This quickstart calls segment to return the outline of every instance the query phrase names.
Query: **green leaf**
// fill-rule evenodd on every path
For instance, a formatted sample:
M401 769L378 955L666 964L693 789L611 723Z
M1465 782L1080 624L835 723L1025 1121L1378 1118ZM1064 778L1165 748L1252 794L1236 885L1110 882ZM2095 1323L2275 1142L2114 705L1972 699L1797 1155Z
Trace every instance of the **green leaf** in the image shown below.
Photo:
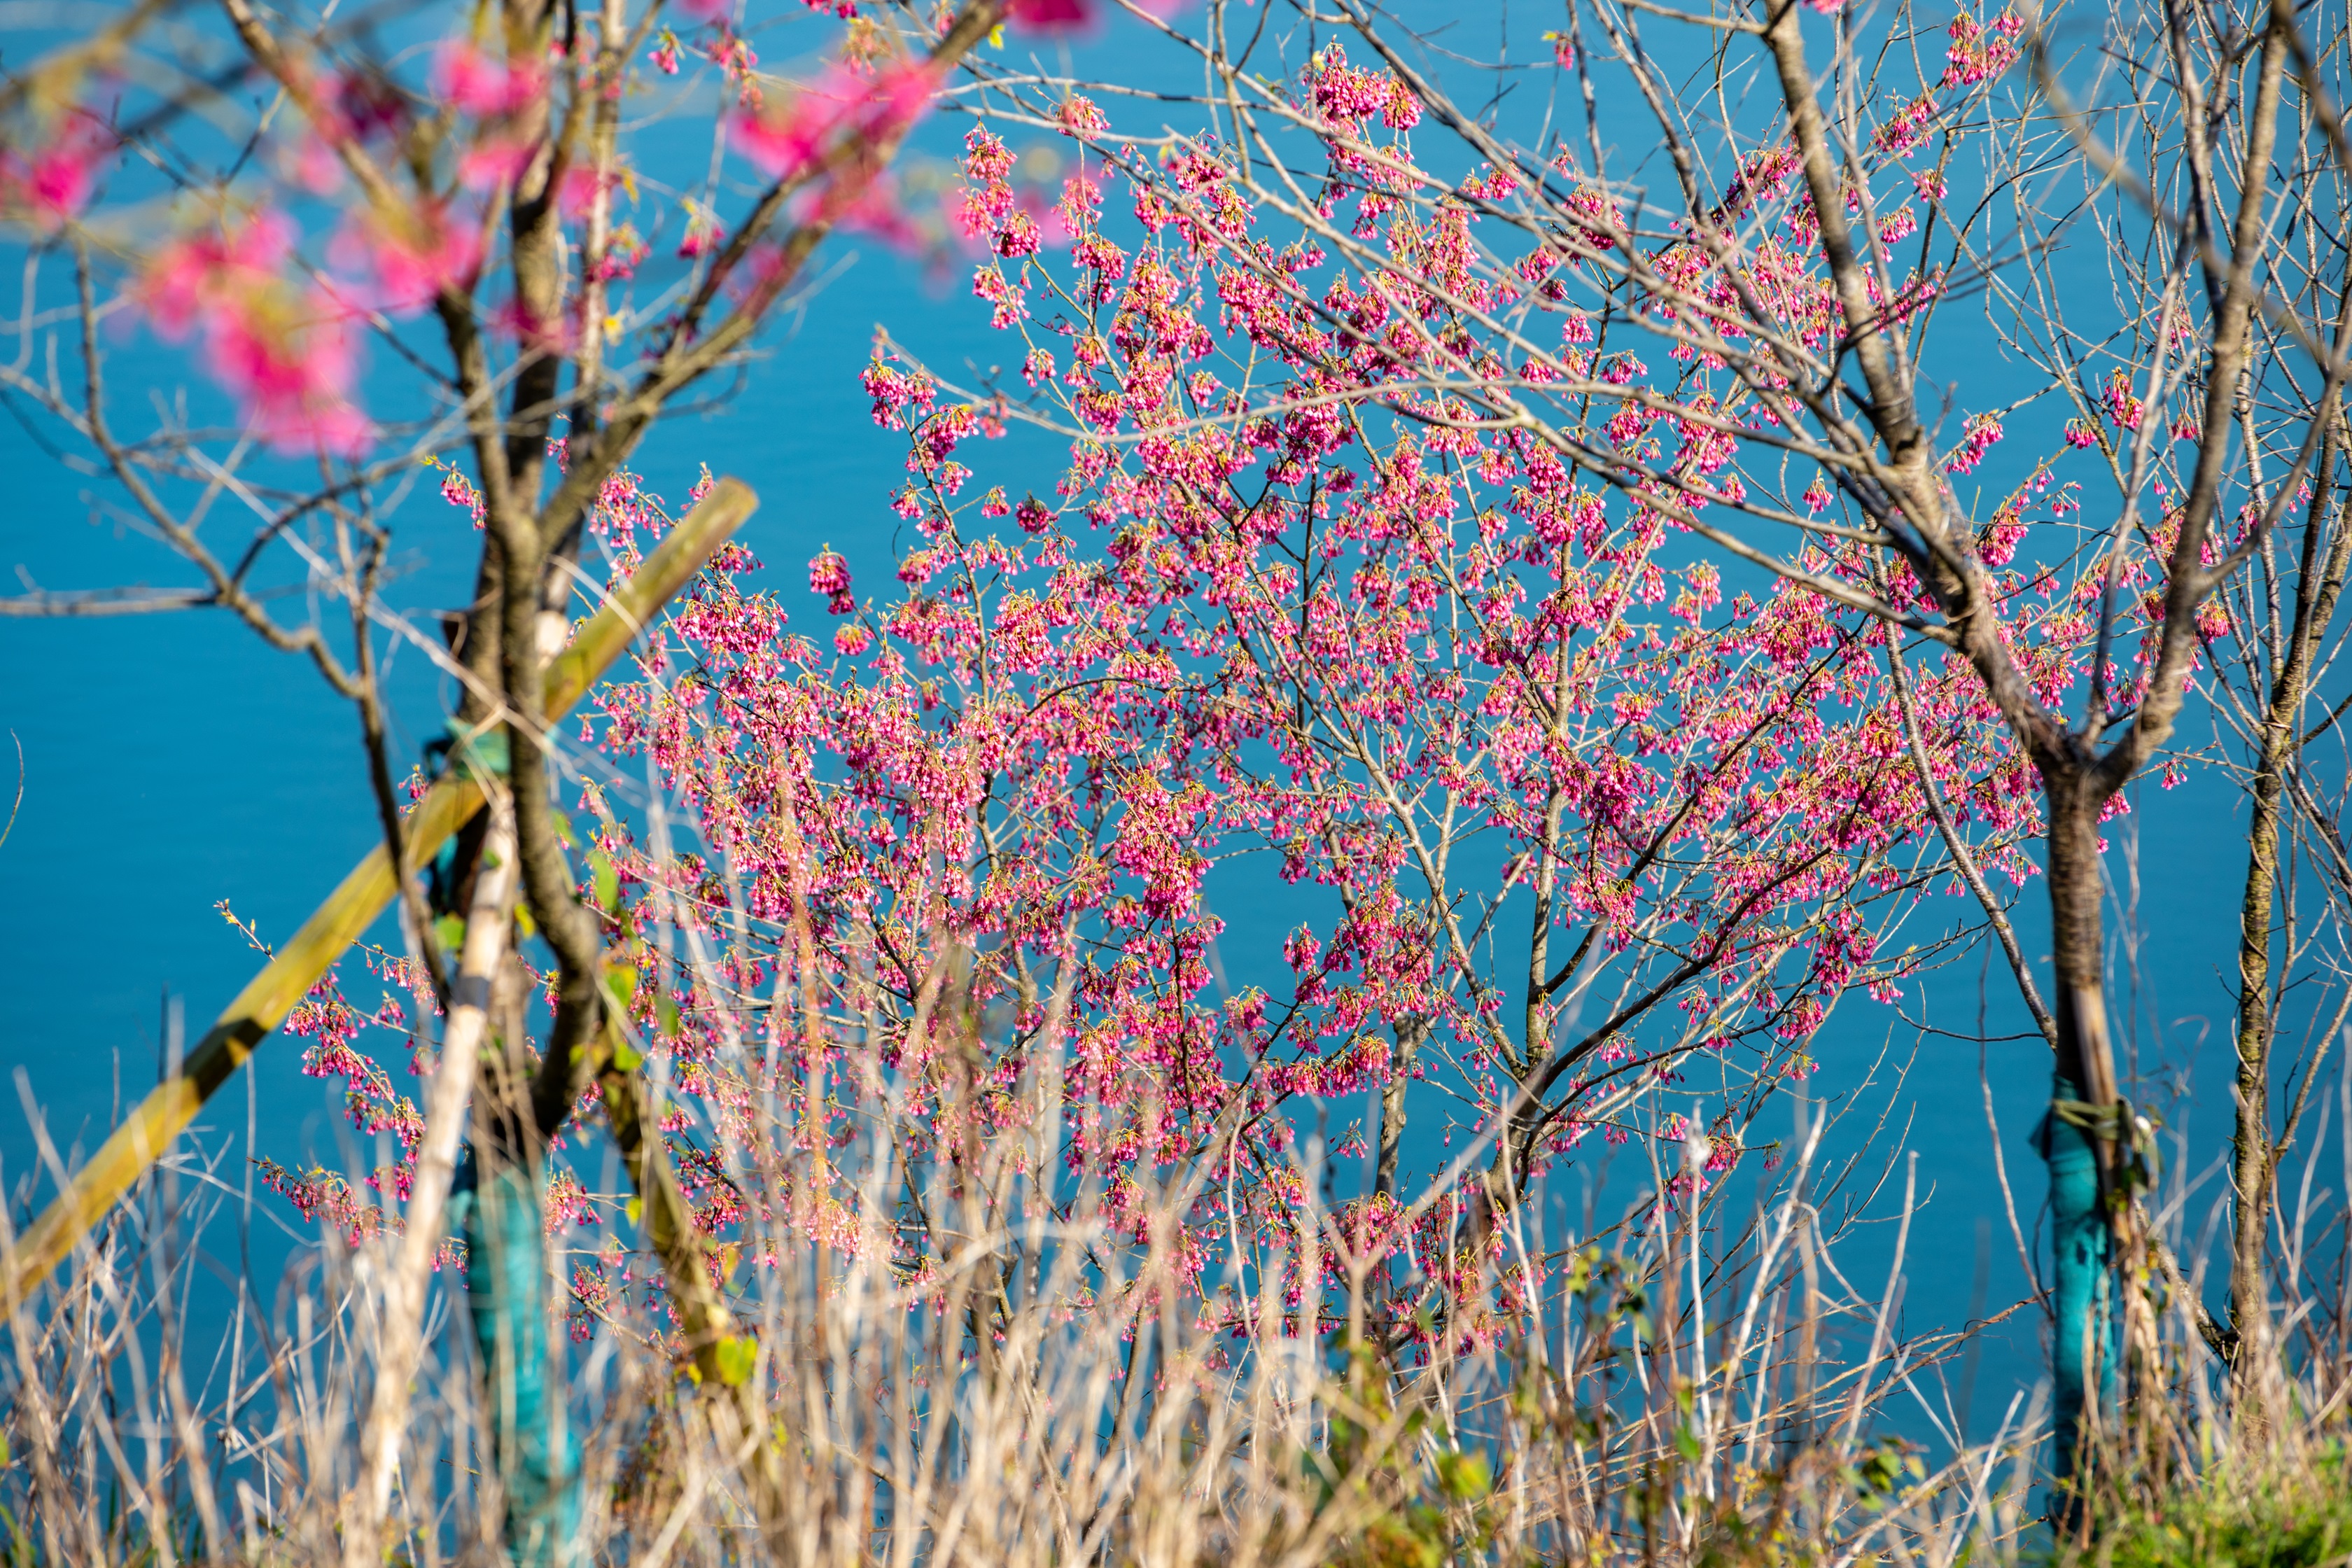
M642 1223L643 1208L642 1197L631 1196L625 1205L625 1212L628 1220L633 1226Z
M1704 1449L1697 1436L1686 1426L1677 1427L1675 1436L1675 1447L1686 1461L1695 1466L1703 1462Z
M591 850L588 857L593 890L598 906L608 913L618 913L620 906L620 893L618 877L611 858L602 848Z
M658 1000L657 1010L660 1031L665 1038L674 1038L679 1034L681 1016L675 999L665 993Z
M625 1036L615 1040L614 1049L614 1066L619 1070L625 1072L635 1071L644 1064L645 1057Z
M441 916L433 923L436 942L445 952L454 953L461 950L467 924L462 917L453 913Z
M1486 1498L1491 1488L1491 1471L1484 1454L1442 1454L1438 1463L1441 1485L1446 1495L1459 1501L1476 1501Z
M1594 1250L1588 1247L1570 1256L1562 1288L1570 1294L1580 1294L1590 1286L1593 1279Z
M536 923L527 905L518 904L515 910L515 917L518 928L523 939L528 940L534 938L537 934Z
M731 1335L719 1340L713 1348L713 1357L719 1380L728 1386L740 1386L749 1381L756 1365L757 1351L756 1342L741 1336Z
M603 984L610 1002L616 1011L625 1014L631 1007L640 972L635 966L620 964L606 964L603 973Z

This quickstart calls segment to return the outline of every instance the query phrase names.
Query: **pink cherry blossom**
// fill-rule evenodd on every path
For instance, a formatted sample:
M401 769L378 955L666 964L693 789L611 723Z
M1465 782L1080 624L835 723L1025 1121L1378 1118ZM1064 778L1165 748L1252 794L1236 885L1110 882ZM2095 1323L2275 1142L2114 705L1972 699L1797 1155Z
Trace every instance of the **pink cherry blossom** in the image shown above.
M433 78L436 92L452 107L463 112L485 119L515 114L541 99L547 88L545 69L534 62L517 63L499 58L471 41L452 38L440 45L435 54Z
M246 217L228 219L169 244L148 264L136 294L155 329L170 342L202 337L205 369L237 400L242 419L259 437L279 450L354 456L372 443L372 427L354 402L360 339L351 305L327 288L292 281L284 272L297 234L290 218L270 208Z
M1064 135L1081 140L1100 135L1108 129L1108 121L1099 108L1088 98L1074 93L1064 100L1057 110L1057 119Z
M509 136L491 136L466 149L459 158L458 182L468 192L486 193L516 181L541 153L539 143Z
M925 62L897 65L869 76L837 66L780 108L765 105L740 111L730 122L730 137L738 150L771 179L788 183L808 172L830 149L844 143L871 143L898 137L926 111L939 79L936 70Z
M1094 0L1010 0L1006 14L1009 21L1020 29L1048 33L1071 31L1090 25L1096 16Z
M47 142L22 153L12 147L0 146L0 215L19 215L38 229L51 229L79 216L90 199L101 166L110 159L116 147L112 136L96 117L77 109L62 115Z
M388 216L370 207L352 210L330 247L330 259L347 272L373 274L373 287L364 291L372 304L394 315L410 314L426 308L446 287L467 285L481 265L479 222L439 207L411 209Z
M1100 106L1073 95L1032 105L1084 145L1059 187L1024 179L1003 125L970 125L947 210L968 241L973 321L1003 337L976 390L878 340L856 392L904 465L870 500L906 521L897 562L861 595L829 544L807 562L807 586L837 622L792 619L798 587L732 549L698 577L581 725L582 741L679 805L663 840L591 813L617 932L676 929L722 909L734 933L703 963L624 934L648 982L623 999L677 1089L670 1144L715 1239L746 1223L748 1199L714 1173L805 1158L887 1122L919 1162L1015 1131L1045 1131L1128 1235L1161 1222L1197 1266L1175 1285L1206 1321L1254 1332L1201 1286L1231 1236L1306 1212L1292 1142L1330 1102L1394 1089L1432 1144L1502 1128L1512 1155L1411 1212L1385 1193L1341 1206L1329 1224L1453 1300L1421 1346L1500 1333L1490 1181L1532 1177L1610 1142L1656 1141L1669 1209L1716 1189L1754 1147L1739 1118L1779 1081L1804 1079L1833 1009L1903 998L1933 962L1908 937L1958 885L1938 849L1914 746L1988 876L2022 883L2040 810L2030 769L1968 669L1903 647L1917 739L1895 697L1885 626L1805 587L1694 559L1692 530L1739 507L1784 521L1832 512L1844 492L1785 436L1786 407L1664 303L1675 289L1731 322L1750 311L1828 363L1850 337L1794 149L1769 142L1725 161L1724 226L1755 240L1740 270L1575 166L1414 163L1421 104L1399 77L1326 47L1290 88L1328 185L1312 197L1348 245L1252 189L1229 149L1119 142ZM2085 585L2020 555L2084 502L2063 467L2100 426L1962 404L1941 467L1982 479L1972 542L2030 682L2059 704L2091 657ZM723 29L706 40L727 79L727 135L766 179L799 184L790 216L900 234L906 215L874 150L910 127L938 85L921 68L838 68L794 97L753 79L748 48ZM1888 240L1941 188L1905 167L1989 72L2012 64L2014 27L1967 20L1927 76L1873 107L1869 201ZM209 322L232 273L280 300L289 247L223 234L220 251L178 295L161 268L150 311ZM814 1243L887 1249L910 1280L936 1264L917 1240L858 1226L846 1184L818 1175L778 1206ZM676 512L647 475L606 481L586 522L624 574ZM1803 570L1927 611L1864 538L1804 530ZM319 1066L361 1086L354 1118L390 1115L362 1049L373 1016L319 1001ZM1894 255L1870 301L1892 321L1916 321L1946 280ZM1590 289L1594 254L1641 260L1666 288L1618 311ZM1496 412L1564 384L1591 414L1569 441ZM1570 221L1532 232L1496 219L1532 184L1557 177ZM1328 1260L1275 1283L1302 1323L1341 1288ZM1567 977L1588 960L1605 979L1580 1004L1526 984L1531 954ZM1206 1173L1197 1205L1155 1215L1148 1175L1172 1166ZM786 263L762 237L724 285L747 299ZM1241 975L1225 915L1280 911ZM1504 966L1496 925L1463 926L1507 891L1519 952ZM2145 630L2163 584L2136 566L2126 630ZM679 254L709 256L724 231L689 205ZM356 1215L356 1196L289 1178L297 1203ZM820 1024L741 1003L796 985ZM572 326L526 323L493 314L523 342L563 348ZM1037 976L1068 978L1050 1050ZM2127 701L2147 658L2119 646L2113 689ZM1664 1089L1685 1103L1644 1124L1627 1107ZM1063 1125L1028 1130L1045 1071ZM450 468L443 495L474 517L480 492ZM1067 26L1092 11L1071 4L1013 19ZM1056 443L991 443L1019 419ZM1634 353L1648 310L1675 330ZM2086 390L2118 419L2127 384ZM968 994L917 1005L944 973ZM1994 483L2021 444L2028 478ZM1415 1322L1402 1287L1376 1305ZM2182 526L2175 490L2151 533Z

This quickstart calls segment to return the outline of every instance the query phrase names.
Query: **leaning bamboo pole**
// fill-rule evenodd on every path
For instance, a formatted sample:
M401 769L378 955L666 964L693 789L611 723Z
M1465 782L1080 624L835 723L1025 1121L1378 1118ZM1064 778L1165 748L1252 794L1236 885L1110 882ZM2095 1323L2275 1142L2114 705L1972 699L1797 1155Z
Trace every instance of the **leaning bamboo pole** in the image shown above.
M398 889L386 847L378 846L358 865L226 1009L185 1059L179 1074L159 1084L20 1237L0 1273L0 1310L13 1310L153 1163L341 955L388 906ZM749 488L730 479L719 480L551 661L544 680L542 710L551 717L567 712L758 505ZM404 821L409 871L425 864L484 805L480 787L460 769L437 781Z
M385 1284L376 1377L362 1439L359 1485L351 1496L352 1512L344 1532L345 1568L373 1568L385 1560L382 1531L399 1460L415 1374L422 1354L427 1281L444 1240L444 1215L462 1149L463 1131L491 1005L496 971L508 953L519 876L511 806L501 790L492 797L483 855L458 959L410 1197L403 1219L405 1227Z

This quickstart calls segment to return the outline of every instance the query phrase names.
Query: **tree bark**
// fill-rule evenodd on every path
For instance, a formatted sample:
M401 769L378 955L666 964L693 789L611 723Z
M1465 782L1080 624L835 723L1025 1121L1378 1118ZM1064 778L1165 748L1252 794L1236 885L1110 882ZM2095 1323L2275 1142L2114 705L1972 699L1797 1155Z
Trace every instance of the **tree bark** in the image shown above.
M2242 903L2232 1173L2234 1194L2230 1291L2231 1321L2243 1368L2259 1362L2268 1335L2263 1273L2273 1164L2270 1133L2270 1048L2276 1026L2270 1005L2271 930L2278 868L2279 813L2287 734L2294 723L2291 707L2282 725L2280 691L2275 692L2263 733L2261 756L2249 791L2248 865Z
M2114 1107L2117 1085L2104 1001L2102 883L2096 825L2101 798L2085 769L2064 768L2044 772L2049 889L2053 927L2053 1010L2057 1037L2051 1107L2038 1139L2049 1172L2054 1262L2055 1341L2052 1355L2057 1474L2063 1482L2075 1479L2084 1440L2096 1440L2112 1403L2115 1363L2112 1291L2116 1237L2108 1195L2114 1189L2116 1140L2098 1137L2072 1107Z
M2272 1005L2272 937L2286 770L2299 747L2300 715L2308 697L2314 653L2336 610L2352 538L2339 531L2320 560L2335 489L2330 478L2337 450L2333 391L2321 404L2324 432L2298 565L2293 622L2284 651L2273 669L2254 774L2249 787L2248 866L2242 902L2232 1176L2234 1194L2230 1305L2241 1412L2257 1408L2269 1328L2263 1268L2277 1159L2270 1130L2270 1069L2277 1023Z
M1393 1026L1396 1048L1390 1076L1380 1090L1380 1117L1373 1190L1375 1195L1391 1197L1395 1194L1401 1146L1406 1125L1406 1097L1421 1047L1431 1030L1433 1020L1423 1016L1399 1020Z

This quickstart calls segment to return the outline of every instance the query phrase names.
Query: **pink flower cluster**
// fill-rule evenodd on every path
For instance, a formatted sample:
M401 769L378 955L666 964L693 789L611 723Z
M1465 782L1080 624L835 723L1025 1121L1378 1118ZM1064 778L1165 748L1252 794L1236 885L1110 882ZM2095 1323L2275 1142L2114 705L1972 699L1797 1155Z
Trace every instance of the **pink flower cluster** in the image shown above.
M845 148L870 148L896 141L927 111L940 79L936 69L925 62L892 66L872 75L835 66L817 83L793 95L781 107L762 103L743 108L730 121L730 136L736 148L769 179L790 184L816 171L824 157Z
M2002 439L2005 431L1998 416L1985 414L1972 416L1968 420L1964 437L1959 447L1946 458L1945 468L1948 473L1963 474L1972 471L1977 468L1991 447Z
M208 369L237 402L242 421L279 450L354 457L372 441L372 427L353 400L360 337L351 305L322 285L296 283L286 275L296 235L292 220L280 211L265 209L249 215L233 216L167 245L149 262L139 281L136 296L156 331L169 342L201 338Z
M370 279L366 284L351 286L348 292L394 316L411 314L426 308L448 287L467 291L482 260L479 225L437 205L383 213L371 206L353 209L329 247L330 259L349 274Z
M851 576L845 558L828 547L811 560L808 576L810 592L827 596L829 613L837 616L853 614L856 606L851 592Z
M461 112L487 119L519 115L543 100L549 89L549 74L539 61L501 59L472 41L453 39L444 42L435 53L433 78L437 97Z
M1313 108L1335 127L1360 139L1366 132L1367 122L1375 118L1391 131L1408 131L1422 119L1422 104L1402 80L1387 72L1349 67L1342 46L1335 42L1319 50L1304 72L1302 81Z
M2020 57L2019 38L2024 29L2024 18L2013 12L2001 13L1987 24L1965 12L1956 15L1948 27L1948 64L1940 85L1946 88L1973 87L2006 70Z
M115 153L114 138L99 119L86 110L71 110L60 116L46 142L22 150L0 144L0 217L14 218L45 233L79 216L89 201L101 169Z

